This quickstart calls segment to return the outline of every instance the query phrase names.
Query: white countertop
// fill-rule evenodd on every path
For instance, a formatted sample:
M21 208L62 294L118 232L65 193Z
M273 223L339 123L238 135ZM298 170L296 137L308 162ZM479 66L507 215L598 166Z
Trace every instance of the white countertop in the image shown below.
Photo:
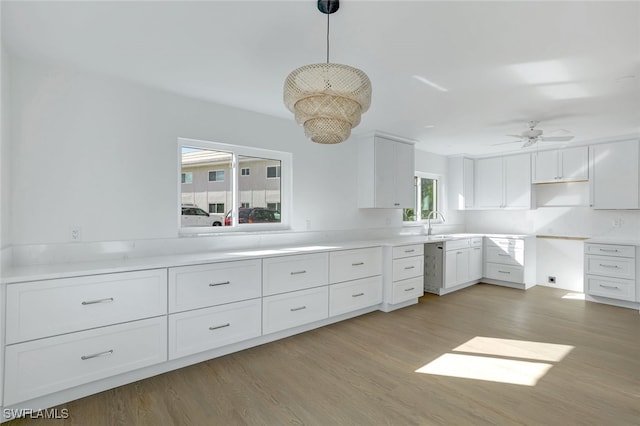
M179 253L170 255L123 258L94 261L59 263L53 264L18 266L6 268L2 271L1 284L9 284L30 281L55 279L91 275L162 268L228 261L289 255L382 246L392 246L408 244L434 243L464 238L479 237L524 238L532 236L522 235L480 234L449 234L445 235L409 235L380 240L370 240L346 242L339 242L320 245L278 246L256 249L241 249L229 251L211 251L195 253Z
M605 238L601 237L589 238L584 241L587 243L610 244L631 245L640 246L640 236L636 238L619 238L621 237L615 238Z

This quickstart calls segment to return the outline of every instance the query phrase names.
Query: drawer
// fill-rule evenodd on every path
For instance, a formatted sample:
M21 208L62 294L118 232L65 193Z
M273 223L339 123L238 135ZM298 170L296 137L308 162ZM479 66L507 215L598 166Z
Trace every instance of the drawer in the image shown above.
M519 266L497 264L493 263L486 263L485 268L485 277L487 278L511 282L516 283L524 283L524 272L523 267Z
M620 245L602 244L587 243L585 246L585 254L590 254L608 256L635 258L635 246Z
M382 247L368 248L330 252L330 283L335 283L374 276L382 273Z
M328 318L328 286L321 287L266 297L262 298L263 306L263 334L271 333L306 324L312 322Z
M635 279L635 258L625 258L591 255L587 255L585 258L585 273L603 276L631 279Z
M469 247L469 239L457 239L459 240L455 240L447 241L445 243L445 249L446 251L463 249Z
M472 237L474 238L470 238L470 246L473 247L481 247L483 244L483 237Z
M329 315L334 316L358 310L359 309L376 305L382 302L382 276L374 277L334 284L329 287Z
M260 298L255 299L169 315L169 359L173 359L208 350L260 336L261 332L262 308Z
M485 237L485 242L487 247L495 247L500 248L506 251L518 250L524 250L524 240L520 239L513 239L494 237Z
M591 276L587 274L585 286L587 294L622 300L632 301L636 301L636 288L635 281L605 277Z
M392 285L392 299L391 303L394 304L400 303L408 300L420 297L424 294L423 287L423 277L417 277L395 282Z
M415 257L410 257L398 259L393 259L392 281L396 281L424 275L424 256L413 256Z
M7 344L30 340L161 315L166 315L167 297L167 274L166 269L98 275L13 284L7 286L6 315L6 340Z
M524 265L524 251L519 249L511 249L510 251L506 251L501 248L491 246L486 248L485 253L485 261L489 262L513 265Z
M263 291L265 296L292 291L315 287L328 284L329 258L329 253L317 253L313 254L297 255L269 258L263 259Z
M397 259L406 257L417 256L422 256L424 252L424 244L414 244L410 245L397 246L393 247L392 252L393 259Z
M5 354L5 387L4 402L5 406L14 404L90 382L167 361L167 327L166 316L137 321L18 344L7 346Z
M259 297L262 295L261 280L261 259L253 259L252 260L225 262L169 268L169 312L171 313L206 307Z

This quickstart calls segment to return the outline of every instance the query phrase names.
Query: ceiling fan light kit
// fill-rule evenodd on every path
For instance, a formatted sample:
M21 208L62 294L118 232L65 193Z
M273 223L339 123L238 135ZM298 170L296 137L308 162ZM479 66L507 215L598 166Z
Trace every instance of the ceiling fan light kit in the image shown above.
M370 80L364 72L351 66L329 62L329 16L337 11L339 7L339 0L318 0L317 7L323 13L327 14L327 62L303 66L291 72L285 80L284 89L284 104L295 116L296 122L304 127L305 135L314 142L324 144L334 144L342 142L349 138L352 129L360 123L362 113L366 112L370 108L372 90Z

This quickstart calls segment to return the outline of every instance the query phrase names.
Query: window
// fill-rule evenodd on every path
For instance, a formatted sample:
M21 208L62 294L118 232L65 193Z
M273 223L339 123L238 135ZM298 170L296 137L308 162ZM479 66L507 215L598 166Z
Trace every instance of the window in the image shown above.
M280 211L281 207L281 203L267 203L267 209L273 210Z
M403 210L403 221L408 222L417 222L426 220L430 212L439 210L440 206L440 191L439 176L417 173L414 179L415 197L415 208L408 208Z
M226 213L225 210L225 204L223 203L210 203L209 206L209 213Z
M271 166L267 167L267 179L276 178L280 178L281 176L281 171L280 166Z
M218 181L220 182L224 181L225 171L223 170L216 170L212 171L209 171L208 176L209 183L210 182Z
M208 228L200 227L184 215L181 224L181 233L223 233L238 229L245 230L249 228L258 230L279 229L287 228L290 222L291 172L291 154L283 152L233 145L179 138L178 143L181 182L190 181L192 185L178 185L180 205L208 209L210 223ZM222 222L223 227L217 227Z

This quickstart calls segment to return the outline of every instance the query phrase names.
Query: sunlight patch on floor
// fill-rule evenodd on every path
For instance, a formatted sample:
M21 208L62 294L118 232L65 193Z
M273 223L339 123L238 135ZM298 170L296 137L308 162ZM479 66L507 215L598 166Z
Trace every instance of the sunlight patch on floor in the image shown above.
M544 376L552 366L551 364L507 359L502 358L455 354L445 354L428 364L415 371L420 373L488 381L529 386L535 386L540 378Z
M476 336L451 351L463 353L447 353L414 371L419 373L480 380L528 386L534 386L555 365L548 362L556 363L561 361L575 346L529 341Z
M564 299L577 300L585 300L585 294L583 293L574 293L570 292L561 297Z
M561 360L575 347L568 345L555 344L520 340L494 338L477 336L454 349L455 352L463 352L492 355L513 358L523 358L542 361L552 361L557 362Z

